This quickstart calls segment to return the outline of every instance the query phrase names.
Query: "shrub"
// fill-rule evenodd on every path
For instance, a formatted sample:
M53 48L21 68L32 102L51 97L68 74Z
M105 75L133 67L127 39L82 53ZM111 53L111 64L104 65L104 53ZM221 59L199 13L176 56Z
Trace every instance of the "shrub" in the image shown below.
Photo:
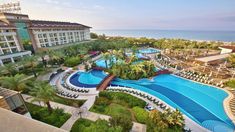
M99 119L98 120L94 122L86 119L78 119L74 124L72 127L71 132L94 132L92 131L99 132L122 132L122 128L119 126L116 127L110 126L108 121Z
M65 66L72 67L76 66L82 62L80 61L82 61L80 57L77 56L75 57L66 58L65 62L64 63Z
M127 106L131 108L136 106L143 107L146 105L146 102L138 98L128 94L124 93L114 93L110 94L113 95L111 96L117 100L120 100L125 102L129 105Z
M31 104L27 103L27 106L32 117L32 118L46 123L57 127L61 127L70 117L70 115L66 113L61 109L56 109L51 112L53 113L49 113L47 109L48 108L38 106Z
M120 126L122 127L124 132L129 132L131 129L133 124L131 118L125 117L127 116L115 115L117 116L113 116L110 120L110 122L111 126L115 127Z
M233 88L235 88L235 80L230 80L226 82L226 86Z
M142 108L138 107L133 107L132 109L134 113L136 120L140 123L146 123L146 122L148 118L148 112Z

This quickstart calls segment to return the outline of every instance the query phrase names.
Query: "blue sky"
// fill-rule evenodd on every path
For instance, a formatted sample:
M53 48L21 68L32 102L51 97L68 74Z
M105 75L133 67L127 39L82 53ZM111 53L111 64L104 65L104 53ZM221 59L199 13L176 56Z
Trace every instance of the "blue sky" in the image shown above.
M235 0L21 0L22 8L23 13L28 13L31 19L41 19L61 21L69 21L82 23L91 26L95 29L164 29L199 30L235 30Z

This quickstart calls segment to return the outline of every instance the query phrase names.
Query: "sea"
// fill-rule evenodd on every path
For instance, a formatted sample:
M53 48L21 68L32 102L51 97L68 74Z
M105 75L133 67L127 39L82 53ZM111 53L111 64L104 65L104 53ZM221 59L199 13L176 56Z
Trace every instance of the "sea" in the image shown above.
M118 29L114 30L110 30L92 30L92 32L94 32L100 35L104 34L107 36L113 36L132 37L138 37L136 38L142 37L153 38L157 39L164 38L176 38L192 40L203 41L216 41L231 42L235 42L235 31L200 31L182 30L123 30Z

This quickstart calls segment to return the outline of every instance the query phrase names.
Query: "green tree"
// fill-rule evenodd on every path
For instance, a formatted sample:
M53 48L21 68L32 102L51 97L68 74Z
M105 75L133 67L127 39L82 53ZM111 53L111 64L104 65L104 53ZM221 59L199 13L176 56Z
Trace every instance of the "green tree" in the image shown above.
M30 92L31 95L34 96L33 101L32 99L33 103L35 101L42 101L46 106L47 104L47 108L49 112L52 112L52 108L50 104L50 101L54 99L56 91L55 93L55 89L54 89L48 84L44 82L39 82L35 84L34 88L31 89Z
M121 126L122 127L124 132L129 132L131 129L133 124L131 119L125 116L117 115L113 116L111 119L110 117L110 122L111 126L116 127Z
M25 67L30 67L32 72L35 78L36 76L37 78L37 74L35 69L38 65L38 57L36 56L26 56L28 57L24 57L21 61L20 64L21 64Z
M232 67L235 67L235 54L231 54L228 58L228 61L231 63Z
M60 65L62 60L63 60L64 54L60 51L49 50L48 53L50 60L53 65L58 64L56 65Z
M98 37L99 36L95 33L92 33L91 31L90 36L92 39L97 39Z
M110 61L111 55L110 53L106 52L107 53L103 53L103 57L105 61L106 68L110 67L108 65L108 61Z
M8 63L10 64L5 64L5 65L0 67L0 74L3 75L11 75L11 76L16 74L18 70L17 69L17 65L14 63Z
M25 78L26 76L22 74L16 74L15 76L5 77L1 77L0 80L0 84L4 87L14 90L19 91L24 90L26 86Z

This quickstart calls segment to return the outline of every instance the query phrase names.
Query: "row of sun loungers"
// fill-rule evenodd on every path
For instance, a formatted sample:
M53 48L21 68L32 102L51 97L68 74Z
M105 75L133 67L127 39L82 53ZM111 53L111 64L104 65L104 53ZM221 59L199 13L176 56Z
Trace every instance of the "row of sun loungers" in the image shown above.
M68 78L69 74L67 74L62 78L61 85L68 90L75 92L88 93L89 93L89 91L87 88L86 90L84 89L75 88L70 86L66 83L66 79Z
M224 86L222 81L219 83L214 83L214 80L209 77L211 76L206 75L202 75L202 74L190 71L182 71L184 72L179 72L174 74L177 75L181 77L185 78L199 82L212 85L216 85L215 86L223 88Z
M65 83L62 83L61 85L68 90L75 92L86 93L90 92L89 91L88 89L86 90L84 89L74 88L70 86Z
M120 89L116 88L114 89L107 89L107 90L115 92L125 92L137 95L150 101L162 109L165 110L167 109L167 106L166 105L155 98L152 97L146 94L139 92L138 92L134 90Z
M73 94L66 92L62 91L58 91L57 94L58 94L65 97L77 99L76 98L80 96L77 94Z

